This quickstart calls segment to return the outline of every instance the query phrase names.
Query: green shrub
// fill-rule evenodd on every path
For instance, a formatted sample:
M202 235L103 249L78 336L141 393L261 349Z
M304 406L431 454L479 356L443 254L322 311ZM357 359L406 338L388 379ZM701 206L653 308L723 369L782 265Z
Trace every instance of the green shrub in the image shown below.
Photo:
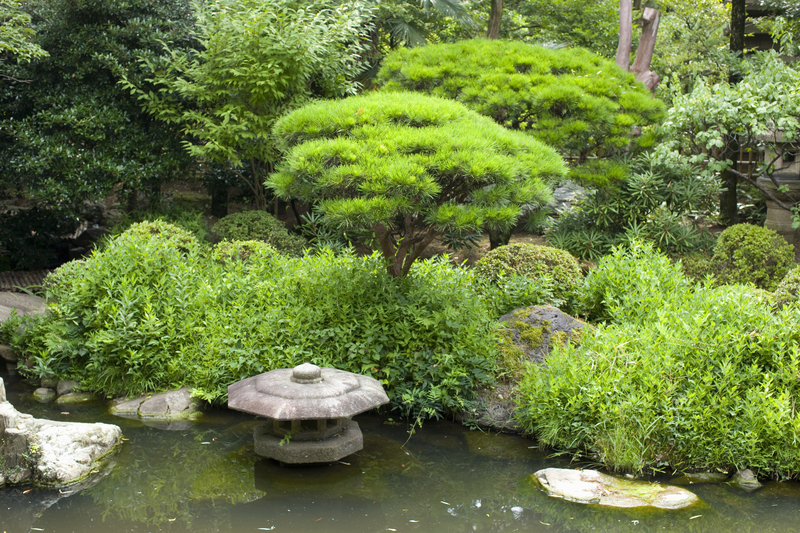
M643 155L634 161L616 186L599 189L574 204L573 209L561 215L546 233L548 244L564 248L582 259L595 261L609 252L611 247L635 239L652 242L662 251L674 254L683 254L709 248L712 236L698 227L698 217L707 216L715 210L720 188L716 180L703 180L698 178L696 169L678 161L660 160Z
M772 296L771 301L774 306L779 309L789 304L798 302L798 293L800 293L800 267L795 267L786 274L775 290Z
M567 302L572 301L575 292L583 280L583 276L579 263L569 252L548 246L543 246L526 243L515 243L509 245L501 246L489 252L477 262L475 268L476 276L490 282L499 282L505 278L515 274L522 278L536 279L545 277L551 279L553 298Z
M685 276L691 281L700 282L704 281L709 275L714 276L715 274L714 266L709 255L699 252L693 252L679 257L681 268Z
M648 320L630 321L604 326L585 333L581 345L556 346L544 365L529 366L519 389L517 413L521 425L543 444L587 456L612 470L633 472L674 470L729 471L747 467L756 469L761 476L794 477L800 469L800 421L794 403L800 391L800 314L794 306L777 315L771 312L760 290L738 285L713 288L701 286L681 301L661 298Z
M579 292L580 308L591 320L640 323L657 320L658 311L667 306L678 306L690 296L690 284L683 275L680 266L671 262L668 257L657 252L652 244L634 241L629 247L615 247L611 254L603 258L595 269L590 272Z
M191 233L187 230L163 220L153 220L133 224L124 232L123 232L119 241L135 241L149 242L155 239L155 242L165 242L175 247L179 250L186 253L197 248L198 244L198 239Z
M135 223L158 220L181 228L189 232L199 241L206 241L208 236L207 225L203 210L186 205L186 202L177 202L173 200L168 203L164 202L159 203L154 210L135 210L124 214L113 221L113 225L110 229L112 235L117 235L125 232Z
M301 256L308 244L302 237L289 233L281 221L264 211L254 210L232 214L222 218L214 227L213 231L223 239L240 241L257 240L265 242L284 254L292 256Z
M747 224L737 224L726 229L720 235L715 248L712 262L721 283L752 283L757 287L773 292L794 263L794 248L773 230Z
M79 378L85 389L111 395L134 394L184 385L194 386L194 393L209 401L225 402L228 384L262 372L293 366L305 361L374 376L386 386L393 408L413 417L437 417L448 411L460 411L469 403L474 389L492 381L497 326L474 287L474 277L469 270L454 269L444 260L419 262L403 280L389 275L380 256L360 257L329 252L302 258L284 257L261 242L224 242L208 252L199 246L184 252L166 235L131 231L113 239L86 260L65 265L47 280L50 314L29 327L20 349L35 363L30 372L39 377Z
M216 244L211 253L211 258L216 261L223 263L234 261L242 261L244 262L268 260L278 253L276 249L263 241L255 240L240 241L236 240L234 241L222 241Z

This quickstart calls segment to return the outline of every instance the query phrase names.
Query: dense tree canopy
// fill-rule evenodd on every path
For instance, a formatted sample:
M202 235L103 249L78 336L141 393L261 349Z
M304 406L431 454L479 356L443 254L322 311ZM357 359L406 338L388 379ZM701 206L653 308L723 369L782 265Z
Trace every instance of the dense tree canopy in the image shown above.
M343 229L364 228L373 231L387 263L388 272L397 277L406 275L414 261L434 237L444 232L471 233L486 228L508 229L514 225L524 205L544 205L551 197L545 182L565 175L564 163L554 150L526 135L504 129L456 102L412 93L391 93L387 92L313 104L293 112L277 121L274 131L286 158L267 183L282 197L318 201L326 223Z
M38 43L51 56L25 64L16 64L14 78L33 80L28 84L0 83L0 188L13 195L19 195L50 204L76 204L84 201L101 199L121 184L131 191L172 177L189 163L179 144L176 131L150 120L135 100L118 87L114 70L129 69L129 75L136 77L135 56L155 53L161 48L159 41L171 41L177 46L189 46L191 21L188 3L169 0L109 0L101 2L86 0L32 0L25 5L30 11Z
M251 188L259 208L267 206L262 182L277 158L270 137L271 124L281 115L315 97L332 98L354 93L359 86L353 81L363 68L360 62L366 7L355 5L326 10L321 2L306 3L299 7L291 0L264 2L257 0L211 0L196 6L198 50L169 49L168 59L158 60L144 57L141 64L150 74L147 80L154 88L126 79L125 86L138 96L147 111L162 121L179 126L187 137L184 145L192 156L213 161L230 161L239 168L240 175Z
M385 90L412 90L457 100L508 128L523 131L556 148L574 164L572 176L596 184L606 184L625 175L625 166L613 163L613 158L651 146L655 138L649 134L633 136L634 128L654 124L664 116L664 105L653 97L641 84L635 83L633 74L624 72L611 61L583 49L549 49L518 42L471 40L452 44L432 45L423 48L398 50L385 58L378 80Z

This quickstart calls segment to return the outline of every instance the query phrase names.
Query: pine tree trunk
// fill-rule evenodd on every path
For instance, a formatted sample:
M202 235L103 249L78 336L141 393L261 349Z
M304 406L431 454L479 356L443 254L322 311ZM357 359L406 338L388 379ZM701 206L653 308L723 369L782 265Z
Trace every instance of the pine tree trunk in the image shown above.
M503 0L491 0L491 6L487 32L487 38L491 39L495 39L499 38L500 29L503 9Z

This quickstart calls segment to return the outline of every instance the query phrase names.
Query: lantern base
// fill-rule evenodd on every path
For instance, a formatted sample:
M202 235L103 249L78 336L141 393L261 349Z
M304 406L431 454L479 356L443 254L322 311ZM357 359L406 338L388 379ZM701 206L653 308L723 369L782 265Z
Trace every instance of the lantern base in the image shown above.
M288 442L283 439L272 434L272 422L259 425L254 430L254 448L257 455L290 464L323 463L337 461L363 448L363 437L357 422L345 419L342 423L342 433L323 440L313 441L295 441L290 438Z

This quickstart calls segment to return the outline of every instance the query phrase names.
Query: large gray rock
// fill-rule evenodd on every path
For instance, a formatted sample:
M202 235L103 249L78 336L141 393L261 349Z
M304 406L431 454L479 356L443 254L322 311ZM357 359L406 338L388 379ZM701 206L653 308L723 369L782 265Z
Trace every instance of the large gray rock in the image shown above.
M6 344L0 344L0 358L10 363L15 363L18 361L18 357L11 347Z
M513 343L525 359L542 364L554 343L579 342L582 336L586 323L563 312L557 308L550 306L532 306L517 309L501 317L499 321L504 327L504 336Z
M20 413L6 400L4 386L0 378L0 466L0 484L32 483L37 486L67 486L84 480L92 474L102 470L103 460L120 443L121 431L117 426L99 423L94 424L50 421L35 418L30 415Z
M509 358L542 363L549 353L554 343L579 342L587 323L568 315L553 306L532 306L517 309L503 316L499 320L503 325L501 350L506 351ZM477 392L474 410L457 413L456 418L466 424L497 432L522 433L521 429L514 418L516 407L514 398L516 383L511 382L491 388L482 389Z
M44 314L46 310L45 300L43 298L23 293L0 291L0 322L7 320L10 315L12 310L16 309L18 315Z
M532 480L541 487L551 496L579 503L627 508L634 507L653 507L663 509L681 509L699 502L699 498L693 493L683 488L655 483L622 479L593 470L577 470L549 468L538 471L531 476Z

